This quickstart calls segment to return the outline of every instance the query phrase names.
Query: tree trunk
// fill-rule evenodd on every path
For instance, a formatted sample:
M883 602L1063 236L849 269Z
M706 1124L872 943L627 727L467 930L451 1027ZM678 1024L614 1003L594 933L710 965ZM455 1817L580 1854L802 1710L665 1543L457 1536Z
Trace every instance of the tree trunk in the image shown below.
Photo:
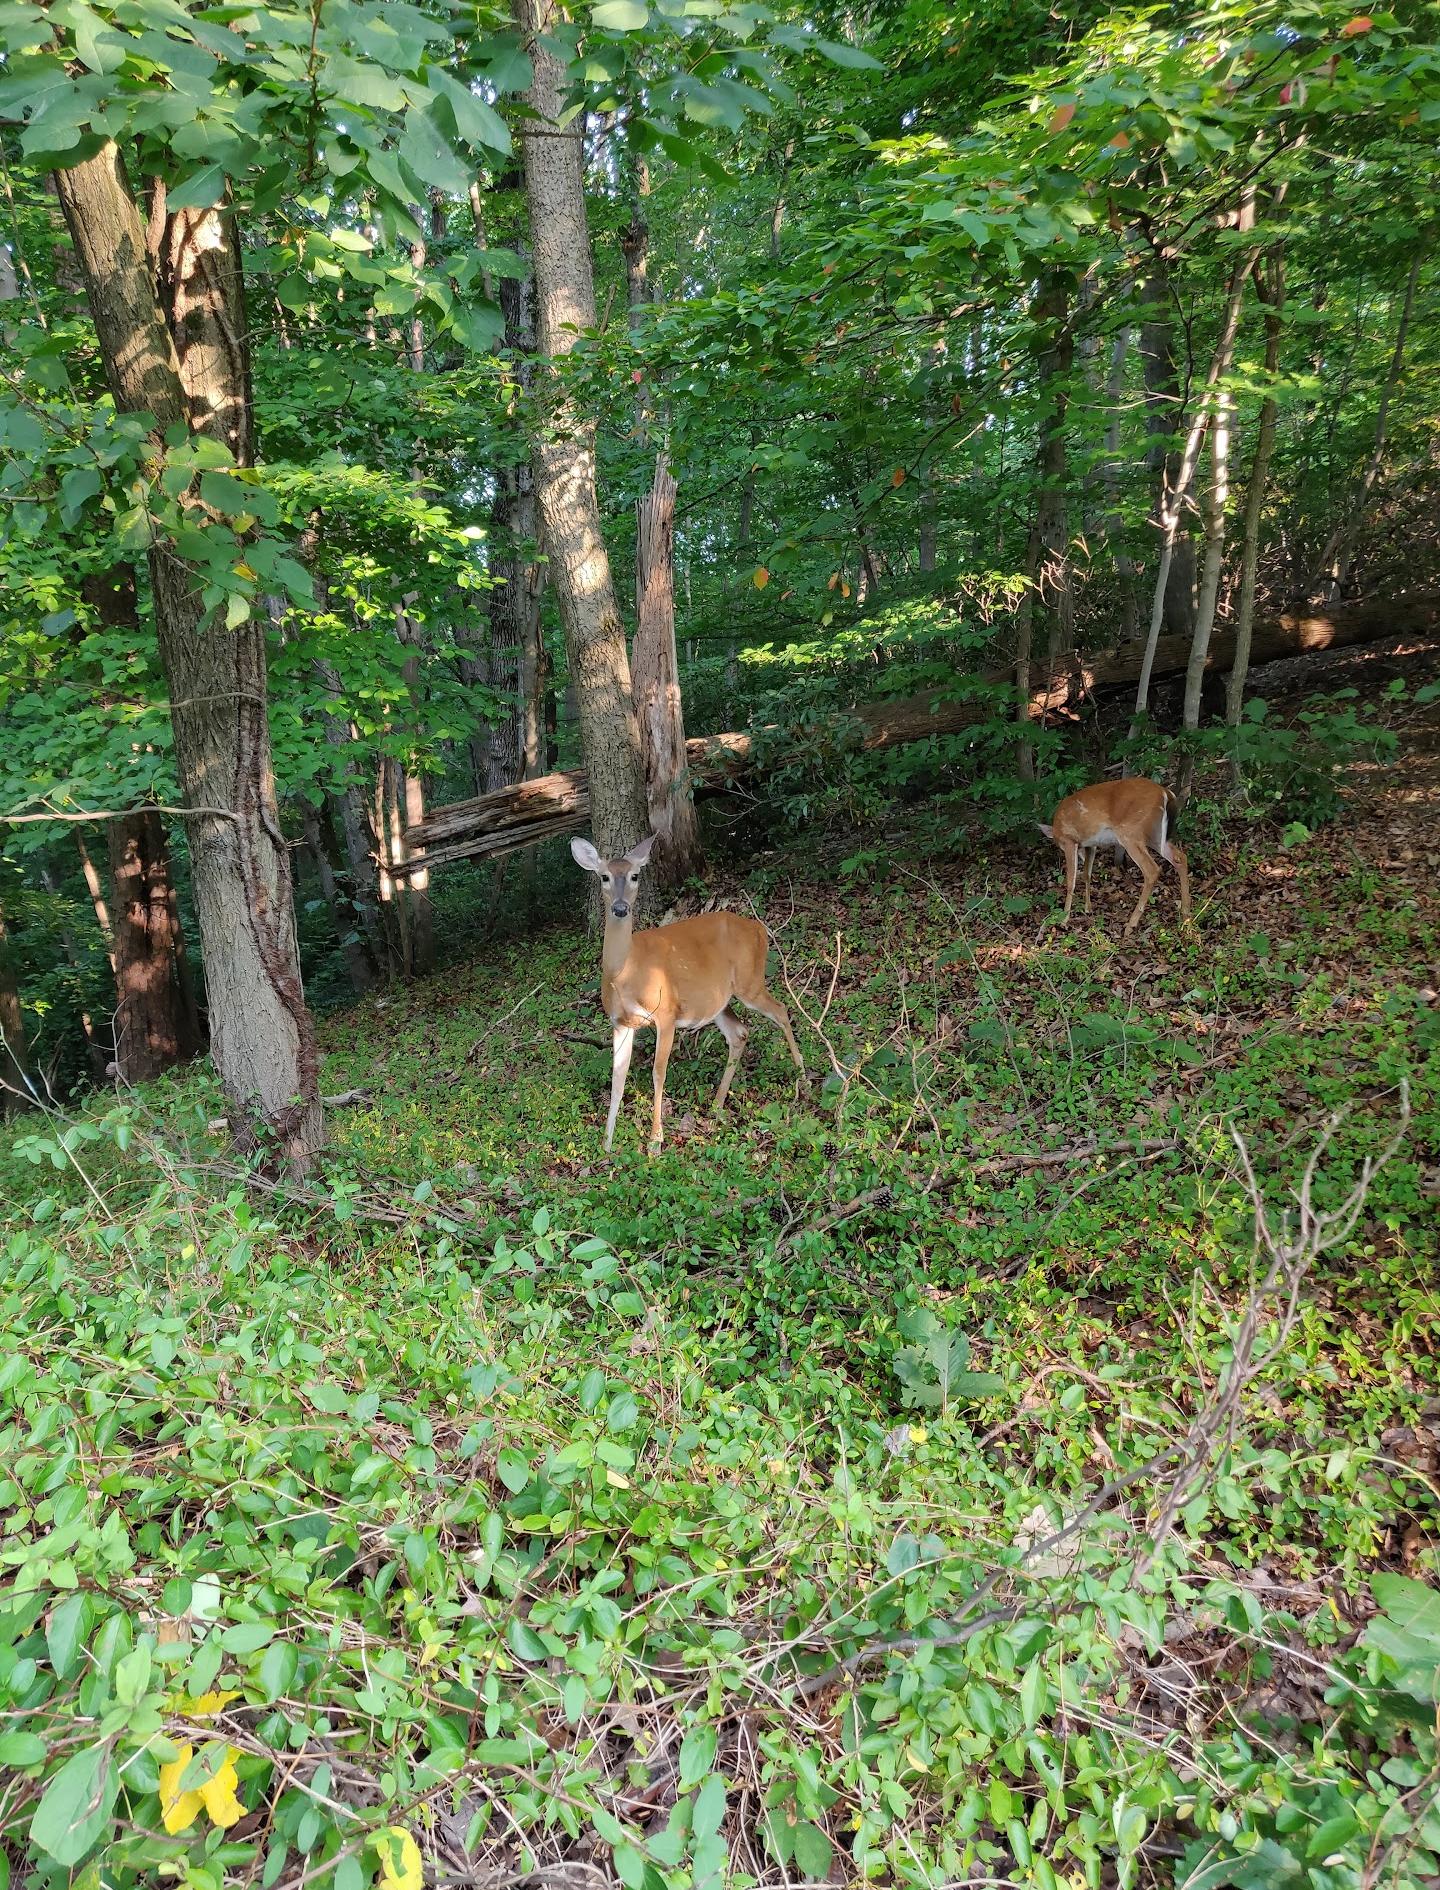
M594 840L602 854L618 855L645 833L646 805L642 751L633 702L626 640L601 527L596 487L594 421L581 414L552 375L553 411L540 421L532 456L538 516L566 639L569 669L577 691L582 743L591 784ZM553 362L564 358L595 321L593 277L583 190L581 122L560 123L566 101L563 69L543 38L558 19L552 0L516 0L516 17L534 64L528 102L536 118L519 121L536 282L537 336L541 355Z
M1067 278L1057 270L1042 282L1033 311L1044 342L1036 364L1043 412L1038 460L1040 483L1036 525L1039 559L1034 588L1036 598L1047 613L1047 672L1052 676L1074 648L1074 604L1069 548L1065 425L1069 398L1068 381L1073 367L1073 341L1068 319L1069 298Z
M30 1071L30 1060L21 1004L3 911L0 909L0 1115L17 1113L38 1106Z
M1136 719L1148 710L1151 676L1163 622L1180 521L1212 411L1212 403L1231 362L1240 316L1244 284L1252 263L1252 253L1247 251L1232 266L1219 332L1202 392L1171 487L1168 476L1157 522L1161 535L1161 553L1152 603L1150 623L1140 669L1135 706ZM1194 634L1193 614L1189 636Z
M1016 751L1017 771L1021 779L1029 781L1035 779L1035 758L1032 738L1032 666L1035 581L1040 559L1041 542L1038 525L1031 529L1026 550L1024 572L1024 589L1016 609L1014 679L1016 694L1016 719L1021 732Z
M171 702L178 774L186 802L224 811L189 815L192 868L203 943L214 1060L224 1088L232 1131L243 1149L273 1137L292 1167L302 1168L323 1141L317 1050L300 978L288 855L278 824L267 716L264 625L253 613L232 628L202 604L195 577L170 542L152 542L150 564L158 641ZM242 466L252 458L247 335L240 257L233 217L225 210L180 211L157 226L164 305L158 303L142 221L115 145L106 143L96 155L54 175L57 189L82 270L104 368L117 409L153 416L158 444L177 425L224 443Z
M1101 477L1105 508L1103 528L1117 576L1120 598L1122 636L1126 642L1138 638L1140 629L1136 565L1126 549L1125 519L1120 504L1121 450L1121 403L1123 398L1130 329L1125 326L1113 338L1106 388L1107 415L1106 430L1106 451Z
M689 775L675 636L673 535L676 486L661 454L649 492L637 504L636 621L632 670L634 700L644 753L650 830L658 837L652 860L658 886L677 885L703 864Z
M75 827L74 836L84 878L112 970L115 966L113 926L100 875L90 855L80 828Z
M417 864L407 877L403 897L409 904L407 935L410 943L406 958L406 974L426 976L434 969L434 929L428 870ZM414 652L405 659L402 670L413 708L418 711L420 625L408 615L408 605L414 597L407 597L395 610L398 641ZM425 805L423 780L415 769L403 769L397 791L401 834L424 820ZM411 858L402 845L402 858Z
M1318 559L1311 591L1326 602L1337 602L1346 581L1365 511L1379 474L1388 437L1388 420L1390 405L1402 371L1405 349L1424 252L1418 244L1413 255L1390 362L1377 407L1375 434L1372 449L1358 485Z
M1141 291L1149 313L1141 328L1139 345L1147 407L1147 430L1152 441L1145 462L1154 486L1156 530L1165 538L1163 520L1168 500L1179 488L1181 457L1176 444L1182 423L1183 402L1176 368L1168 266L1158 258ZM1170 538L1163 603L1163 628L1168 634L1189 635L1193 629L1195 602L1195 562L1193 542L1177 528Z
M452 860L499 856L585 826L591 810L585 772L551 774L501 793L433 809L420 833L431 869ZM1440 635L1440 594L1431 593L1325 612L1283 616L1255 628L1251 658L1258 663L1350 646L1405 632L1432 640ZM871 751L959 732L989 720L994 710L987 690L940 697L932 690L898 701L864 705L849 712L860 727L860 747ZM1144 661L1140 645L1130 643L1074 661L1049 690L1033 693L1029 706L1032 717L1082 704L1101 690L1132 687ZM697 793L722 789L753 765L754 738L737 732L689 739L686 750ZM1162 638L1153 656L1152 671L1156 676L1182 675L1189 657L1189 638ZM1234 652L1234 636L1223 632L1212 637L1207 668L1214 673L1227 671ZM1013 683L1013 668L1007 667L969 679L992 690Z
M1258 573L1260 532L1277 424L1278 404L1273 390L1278 371L1285 287L1285 264L1283 244L1275 246L1267 284L1262 285L1258 270L1255 280L1265 306L1265 367L1266 385L1247 490L1242 532L1242 561L1233 661L1227 687L1226 722L1232 729L1240 724L1249 666ZM1232 779L1237 791L1242 785L1238 760L1232 757Z
M1222 387L1217 392L1214 418L1210 430L1212 480L1205 499L1204 552L1200 591L1183 692L1182 729L1188 732L1198 731L1203 683L1218 601L1225 550L1225 532L1229 493L1229 469L1233 402L1229 389ZM1182 802L1188 799L1194 772L1195 756L1192 748L1184 750L1175 790Z
M115 1060L117 1077L128 1085L146 1081L197 1056L201 1046L186 1005L178 953L177 903L173 894L167 833L159 813L146 809L109 823L107 835L114 911L117 1002L115 1018Z
M880 569L874 549L868 518L863 505L859 488L852 483L850 493L859 558L856 592L856 606L862 610L880 590Z

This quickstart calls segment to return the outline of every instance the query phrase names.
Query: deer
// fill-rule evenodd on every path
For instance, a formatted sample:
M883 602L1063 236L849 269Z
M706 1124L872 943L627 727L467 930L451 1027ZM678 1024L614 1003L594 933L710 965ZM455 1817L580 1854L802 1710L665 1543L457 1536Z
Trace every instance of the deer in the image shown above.
M570 850L579 867L598 876L606 909L602 956L602 1005L613 1026L612 1083L604 1147L610 1153L637 1030L653 1025L656 1031L653 1116L649 1153L655 1156L663 1146L663 1103L667 1069L677 1029L698 1030L713 1023L725 1037L729 1055L712 1107L716 1116L722 1112L750 1030L732 1006L735 1001L770 1018L781 1030L804 1087L809 1082L787 1010L767 989L765 979L769 934L761 922L727 910L717 910L635 934L633 914L640 876L656 839L652 833L619 858L603 858L589 840L573 837Z
M1183 849L1168 837L1169 823L1179 808L1175 793L1150 779L1133 777L1095 783L1063 799L1055 809L1051 824L1039 823L1041 832L1061 849L1065 861L1066 895L1062 924L1070 923L1080 853L1085 855L1084 911L1089 915L1093 859L1097 850L1106 845L1128 854L1143 874L1142 891L1123 932L1127 937L1136 929L1161 872L1155 855L1173 866L1179 879L1182 919L1188 923L1191 913L1187 858Z

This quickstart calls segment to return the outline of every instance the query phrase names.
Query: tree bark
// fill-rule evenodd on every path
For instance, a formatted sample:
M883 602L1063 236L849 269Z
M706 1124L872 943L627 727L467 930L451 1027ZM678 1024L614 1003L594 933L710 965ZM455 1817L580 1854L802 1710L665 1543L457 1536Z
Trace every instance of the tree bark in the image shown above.
M1260 531L1278 418L1278 404L1273 390L1278 370L1285 288L1284 244L1276 244L1265 283L1257 269L1255 280L1264 305L1266 392L1263 399L1247 489L1242 531L1242 559L1233 662L1227 686L1226 721L1233 729L1240 724L1249 667L1257 585ZM1232 778L1237 791L1242 785L1238 762L1232 757Z
M1149 629L1140 666L1135 706L1136 718L1147 711L1153 666L1163 623L1180 522L1206 432L1210 424L1215 394L1229 368L1240 318L1244 284L1254 256L1247 252L1232 265L1220 328L1202 393L1171 486L1168 473L1157 522L1161 537L1161 551L1152 605ZM1189 636L1193 639L1195 624L1192 614Z
M38 1106L33 1084L22 1009L3 910L0 910L0 1115L18 1113Z
M77 827L74 831L76 846L84 878L112 970L115 966L115 958L113 926L100 875L90 855L81 830Z
M292 1167L303 1168L324 1140L317 1049L301 983L288 855L279 827L268 731L264 624L254 613L233 628L204 607L194 575L170 541L156 537L149 554L159 650L169 689L179 777L186 802L227 810L190 816L190 849L204 952L213 1056L225 1090L231 1129L242 1149L272 1137ZM253 457L247 337L239 248L233 218L222 208L153 218L164 304L158 300L146 233L116 146L107 142L96 155L55 174L57 190L81 266L106 376L118 410L153 416L157 449L176 425L225 443L242 466Z
M161 816L151 809L109 823L107 832L114 915L117 1004L115 1016L115 1065L119 1080L132 1084L146 1081L195 1057L202 1048L185 1000L179 957L178 905L174 897L167 836Z
M1033 312L1045 343L1038 354L1037 373L1043 411L1038 462L1040 485L1036 523L1039 559L1034 594L1047 615L1047 667L1052 676L1074 647L1074 602L1071 575L1067 497L1067 460L1065 430L1069 396L1068 382L1073 366L1073 337L1068 320L1069 290L1067 278L1056 270L1042 282Z
M427 975L434 969L434 940L433 909L429 889L429 875L420 857L424 849L416 851L415 864L406 879L404 896L409 907L406 935L409 941L405 967L408 975ZM407 612L413 597L406 597L396 609L397 639L412 652L405 659L401 669L413 707L418 710L420 626ZM419 772L412 768L401 769L397 791L402 834L423 822L425 810L424 784ZM407 847L401 857L411 858Z
M658 886L676 885L701 867L702 857L689 773L675 635L673 535L676 485L661 454L649 492L637 502L636 619L632 672L634 698L644 754L650 829L658 838L651 860Z
M1122 635L1125 642L1138 638L1140 627L1136 563L1126 549L1125 521L1120 502L1121 451L1121 404L1124 392L1126 366L1131 330L1124 326L1113 339L1106 385L1107 418L1106 425L1106 456L1102 464L1101 479L1104 501L1103 529L1119 583Z
M1160 534L1164 537L1163 517L1168 499L1179 487L1181 456L1176 444L1182 423L1183 402L1176 368L1168 264L1158 258L1142 288L1148 316L1141 326L1139 346L1147 406L1147 430L1152 441L1145 460L1155 491L1154 514ZM1163 600L1163 629L1170 634L1191 634L1195 607L1195 562L1193 542L1178 530L1172 535Z
M1027 781L1035 779L1035 761L1032 737L1032 667L1035 582L1040 559L1041 543L1038 525L1032 527L1027 544L1024 569L1024 588L1015 612L1015 646L1014 679L1016 694L1016 721L1021 732L1016 751L1017 771L1021 779Z
M602 854L617 855L633 845L645 830L646 806L642 752L632 698L628 653L601 524L596 488L594 421L583 415L551 372L552 410L533 441L532 460L538 515L566 639L570 672L576 686L583 748L592 787L594 840ZM534 65L528 102L536 117L519 123L535 269L538 350L551 364L567 358L581 335L595 325L593 275L585 211L580 121L560 124L565 101L563 68L545 40L558 16L551 0L515 0L516 18Z
M459 859L497 856L585 826L590 812L588 781L584 771L551 774L513 789L432 810L421 833L431 868ZM1399 633L1440 638L1440 592L1349 606L1342 610L1283 616L1254 629L1251 660L1260 663L1368 642ZM859 746L868 751L953 734L990 720L994 714L993 691L1013 686L1010 667L971 678L981 692L938 699L933 691L897 701L867 705L851 711ZM1136 642L1073 661L1048 690L1032 694L1029 706L1032 717L1067 709L1103 690L1132 686L1145 656ZM689 739L687 753L697 792L718 791L753 765L753 738L738 732ZM1153 654L1152 673L1158 677L1183 674L1191 651L1189 637L1162 638ZM1207 669L1224 673L1233 658L1235 637L1222 632L1211 639Z

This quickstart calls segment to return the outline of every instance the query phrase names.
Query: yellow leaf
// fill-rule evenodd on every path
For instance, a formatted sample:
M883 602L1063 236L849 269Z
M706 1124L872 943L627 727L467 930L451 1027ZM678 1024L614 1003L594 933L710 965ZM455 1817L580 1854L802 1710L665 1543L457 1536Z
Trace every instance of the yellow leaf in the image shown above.
M1344 24L1340 29L1340 37L1347 38L1361 36L1369 33L1373 26L1373 20L1368 16L1357 16Z
M901 486L905 482L906 474L904 467L896 467L892 474L892 486L897 487Z
M763 590L770 580L769 570L762 566L755 571L753 579L755 588Z
M1128 134L1122 130L1116 133L1109 142L1112 147L1123 150L1128 148L1130 141Z
M1048 129L1050 133L1054 134L1066 128L1075 116L1076 107L1074 103L1065 103L1056 108L1050 119Z
M179 1701L177 1710L187 1718L204 1719L216 1717L230 1701L240 1697L240 1692L233 1690L221 1691L211 1690L199 1696L183 1696Z
M227 1748L225 1761L216 1774L199 1788L199 1796L213 1824L227 1830L244 1816L245 1810L237 1796L238 1780L235 1763L240 1755L239 1749Z
M176 1760L159 1768L159 1791L163 1825L167 1833L174 1835L188 1828L203 1809L199 1791L179 1791L179 1781L193 1756L193 1748L189 1743L179 1746Z
M831 574L826 587L828 591L833 591L837 586L840 580L838 571Z
M631 1487L629 1479L620 1472L612 1468L607 1468L607 1482L610 1486L621 1489L627 1489Z
M927 1441L928 1433L923 1426L910 1426L909 1431L910 1442L917 1444L922 1444Z
M243 561L234 565L234 571L237 576L245 579L254 580L257 574L253 568Z
M841 587L841 593L843 598L848 599L851 595L851 587L848 582L842 582Z
M402 1827L390 1827L375 1838L381 1864L380 1885L386 1890L422 1890L423 1876L421 1854L412 1835Z
M189 1743L179 1746L177 1760L159 1768L159 1790L163 1826L172 1836L188 1829L203 1809L216 1826L226 1830L246 1814L237 1796L238 1778L234 1762L241 1756L239 1749L227 1747L224 1761L214 1775L192 1790L180 1790L180 1781L193 1756L193 1748Z

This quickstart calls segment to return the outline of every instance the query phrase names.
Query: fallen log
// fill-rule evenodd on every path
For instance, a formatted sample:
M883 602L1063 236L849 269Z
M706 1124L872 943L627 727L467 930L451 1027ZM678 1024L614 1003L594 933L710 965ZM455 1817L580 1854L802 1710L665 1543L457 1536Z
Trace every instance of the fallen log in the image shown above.
M391 869L397 877L417 867L431 868L461 859L496 857L584 827L589 817L587 776L583 770L556 773L478 797L437 807L405 832L408 861ZM1251 668L1283 658L1368 642L1400 632L1432 636L1440 632L1440 594L1430 593L1387 602L1369 601L1324 612L1286 614L1254 628ZM857 726L856 746L866 752L956 733L985 720L995 711L997 694L1011 687L1013 672L1007 668L957 680L950 691L932 689L907 698L858 706L848 713ZM1098 692L1138 681L1144 646L1138 642L1075 660L1030 700L1031 715L1037 719L1065 710ZM686 754L697 794L716 791L753 763L754 737L732 732L689 740ZM1155 653L1154 679L1183 673L1189 657L1188 637L1162 637ZM1227 632L1213 636L1206 669L1226 671L1233 660L1234 635Z

